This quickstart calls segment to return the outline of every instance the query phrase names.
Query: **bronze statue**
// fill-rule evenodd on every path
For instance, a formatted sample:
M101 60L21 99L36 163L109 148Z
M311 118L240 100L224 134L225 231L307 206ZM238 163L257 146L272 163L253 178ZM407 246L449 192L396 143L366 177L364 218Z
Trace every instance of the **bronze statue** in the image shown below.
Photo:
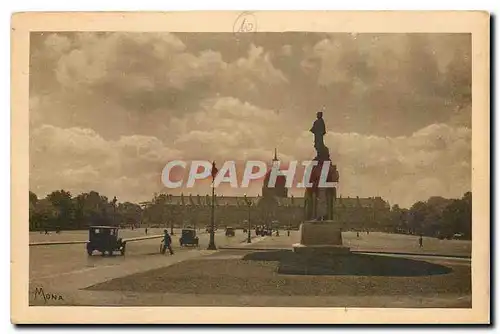
M324 136L326 133L326 127L323 118L323 112L319 111L310 131L314 134L314 144L317 154L314 159L320 163L312 168L310 180L313 186L307 188L305 194L305 201L304 206L306 219L325 220L330 220L334 219L334 208L333 203L336 198L336 188L320 188L319 183L323 164L322 162L328 161L330 165L327 177L327 182L338 182L339 178L339 174L336 165L332 165L328 148L324 143Z
M315 160L330 160L329 150L324 143L324 136L326 133L326 128L325 123L323 119L323 112L319 111L321 112L317 112L317 118L314 122L312 127L310 130L314 135L314 146L316 150L317 154Z
M317 112L317 118L314 122L312 127L310 130L314 135L314 147L315 147L317 151L319 147L320 148L324 146L324 143L323 138L326 133L326 128L325 123L322 117L324 113L320 112Z

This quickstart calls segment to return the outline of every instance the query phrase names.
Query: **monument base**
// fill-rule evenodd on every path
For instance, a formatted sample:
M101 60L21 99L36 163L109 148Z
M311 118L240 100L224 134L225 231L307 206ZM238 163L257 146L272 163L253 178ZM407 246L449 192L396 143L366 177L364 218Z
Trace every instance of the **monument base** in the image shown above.
M350 254L350 247L343 246L342 242L341 223L334 221L327 220L325 221L308 221L301 224L300 229L300 243L294 244L293 247L295 253L309 257L322 257L322 258L334 255L341 255Z

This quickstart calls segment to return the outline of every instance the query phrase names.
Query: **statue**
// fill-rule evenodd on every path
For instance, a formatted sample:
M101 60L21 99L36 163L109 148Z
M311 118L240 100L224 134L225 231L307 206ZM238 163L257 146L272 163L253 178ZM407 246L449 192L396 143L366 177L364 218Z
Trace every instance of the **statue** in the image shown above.
M316 150L316 157L313 159L319 162L317 165L312 168L310 179L312 184L311 188L306 189L306 215L307 219L329 220L333 219L333 202L336 196L336 189L334 188L324 189L319 187L319 183L323 166L323 162L327 162L330 166L327 176L327 182L338 182L338 172L336 166L332 164L328 147L324 143L324 136L326 133L326 129L325 122L323 118L323 112L321 111L316 114L317 118L314 122L312 127L310 130L314 135L314 146Z
M317 118L314 122L312 127L310 130L314 135L314 146L316 150L317 154L315 160L323 161L330 160L329 150L324 143L324 136L326 133L326 128L325 123L323 119L323 112L317 112Z
M295 253L305 255L307 264L318 259L322 266L325 260L332 259L330 255L336 255L349 254L350 248L342 245L342 229L343 223L339 221L336 213L334 204L337 194L335 185L332 187L323 187L321 184L322 175L324 178L323 170L324 166L328 166L326 173L326 182L338 182L339 178L337 166L333 164L330 158L329 150L324 143L323 139L326 132L325 124L322 112L317 112L317 119L310 130L314 135L314 144L317 154L314 160L319 162L312 167L310 174L310 186L306 186L304 200L304 215L305 220L300 227L300 242L293 245Z

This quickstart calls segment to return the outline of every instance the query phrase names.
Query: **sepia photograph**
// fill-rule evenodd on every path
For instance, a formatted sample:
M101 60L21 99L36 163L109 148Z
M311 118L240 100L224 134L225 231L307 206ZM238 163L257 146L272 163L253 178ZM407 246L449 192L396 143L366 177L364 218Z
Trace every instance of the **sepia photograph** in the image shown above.
M323 322L434 322L440 315L452 322L489 322L489 14L480 12L408 13L321 13L317 16L303 13L240 12L144 14L22 14L13 20L13 52L20 57L13 63L13 96L23 101L13 107L13 159L12 276L23 281L13 282L13 310L20 322L67 322L63 313L82 319L80 307L86 307L89 323L107 321L98 309L113 313L124 307L159 313L151 318L134 313L122 322L169 323L161 307L185 313L184 319L197 316L190 309L201 308L217 312L238 312L237 319L249 321L271 307L280 322L318 322L313 313L336 309L336 320L323 314ZM205 17L199 26L186 29L186 22ZM305 309L314 318L293 319ZM369 313L364 320L353 316L378 310L385 316ZM440 15L450 20L440 26ZM264 321L271 323L274 316L267 314ZM397 25L406 17L408 27ZM421 21L428 14L429 27Z

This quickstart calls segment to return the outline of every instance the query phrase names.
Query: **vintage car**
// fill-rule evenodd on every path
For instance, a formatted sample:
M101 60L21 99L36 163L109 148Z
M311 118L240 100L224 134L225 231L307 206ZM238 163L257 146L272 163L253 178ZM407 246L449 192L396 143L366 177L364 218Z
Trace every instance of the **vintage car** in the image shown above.
M199 242L199 238L196 235L196 230L194 229L183 229L181 233L181 236L179 240L180 246L189 246L187 245L194 246L198 246Z
M226 227L225 236L231 237L235 236L235 229L231 227Z
M270 227L266 226L261 226L258 231L257 235L264 236L272 236L272 229Z
M122 239L118 237L118 232L119 228L115 226L89 226L89 240L86 245L87 252L89 256L92 255L94 250L100 251L103 256L107 253L106 252L110 255L112 255L114 251L119 251L123 255L125 254L125 250L126 244Z

